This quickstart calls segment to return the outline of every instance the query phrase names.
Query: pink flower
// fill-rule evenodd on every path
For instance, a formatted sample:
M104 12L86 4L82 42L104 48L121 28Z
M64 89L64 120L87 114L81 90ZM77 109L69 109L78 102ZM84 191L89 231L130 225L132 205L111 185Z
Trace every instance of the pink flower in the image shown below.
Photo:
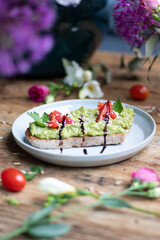
M47 87L43 85L33 85L33 86L29 88L28 93L32 101L37 102L42 102L49 93L49 91L48 87Z
M156 172L153 170L149 168L142 168L138 169L136 172L132 172L131 177L133 181L138 180L141 182L160 182L160 180Z
M141 6L142 6L147 10L145 11L152 12L157 9L159 4L159 0L140 0L139 2Z

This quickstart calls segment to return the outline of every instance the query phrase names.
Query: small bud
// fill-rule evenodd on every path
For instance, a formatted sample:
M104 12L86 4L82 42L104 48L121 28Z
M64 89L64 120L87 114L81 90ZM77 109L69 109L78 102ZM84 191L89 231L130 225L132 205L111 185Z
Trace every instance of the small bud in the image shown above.
M93 75L91 71L87 70L85 72L84 70L83 77L84 81L87 82L91 81L92 79L92 75Z
M146 188L151 189L158 187L159 186L159 182L148 182L148 187Z
M133 181L131 185L132 187L137 188L140 186L140 182L138 181Z
M156 187L158 188L151 189L146 192L146 196L147 196L151 198L156 198L160 197L160 187Z
M45 102L46 104L54 102L55 99L53 95L51 94L50 94L45 98Z
M73 87L76 88L77 88L78 85L77 82L73 82Z

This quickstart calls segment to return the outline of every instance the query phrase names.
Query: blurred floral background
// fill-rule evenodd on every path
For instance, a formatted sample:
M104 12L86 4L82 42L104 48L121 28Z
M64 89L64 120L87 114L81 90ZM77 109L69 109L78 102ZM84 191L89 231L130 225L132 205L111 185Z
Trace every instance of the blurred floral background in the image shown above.
M99 27L101 19L98 14L106 5L106 0L97 0L67 1L59 0L55 1L51 0L31 0L27 1L21 0L0 0L0 20L1 24L0 33L0 75L2 76L11 77L20 74L29 74L33 76L46 76L61 75L64 71L61 59L64 57L70 60L74 60L81 63L88 59L99 45L101 41L101 32Z
M149 59L152 54L156 54L151 63L149 68L149 72L154 62L159 57L159 35L160 21L159 15L160 9L158 0L81 0L24 0L0 0L0 76L5 77L13 77L19 75L24 75L35 77L41 77L60 76L67 73L63 65L62 58L72 61L73 60L79 64L85 63L99 46L102 40L101 50L110 50L117 49L117 45L121 48L121 43L120 38L130 45L130 49L133 49L135 56L128 66L129 70L133 71L141 67L142 64ZM107 31L113 36L109 39L109 43L103 40L103 36ZM118 40L118 44L113 41L115 35ZM145 49L145 56L143 54Z

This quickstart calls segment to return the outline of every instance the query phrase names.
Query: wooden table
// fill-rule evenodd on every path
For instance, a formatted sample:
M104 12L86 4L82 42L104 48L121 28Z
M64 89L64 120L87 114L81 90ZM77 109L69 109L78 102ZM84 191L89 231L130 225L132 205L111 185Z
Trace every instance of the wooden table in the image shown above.
M131 80L125 70L119 69L120 58L120 54L116 53L97 52L91 60L92 63L105 62L113 74L113 80L111 84L107 85L103 85L104 94L106 99L115 100L120 97L123 102L134 105L150 113L156 121L157 125L156 133L152 142L139 153L127 160L120 163L108 166L89 168L70 168L52 165L47 163L41 162L31 156L24 151L15 143L11 134L11 126L15 119L25 111L40 104L33 103L28 97L27 89L34 84L46 84L47 80L40 80L36 79L32 80L14 79L10 80L4 79L0 79L0 171L9 167L14 167L28 171L31 166L36 165L41 165L44 169L44 176L39 175L33 180L28 183L24 190L18 193L12 193L5 190L0 185L0 235L5 234L20 226L24 218L41 207L46 198L46 194L39 191L37 185L42 178L51 176L67 182L79 188L86 189L88 188L97 193L102 193L109 192L118 193L127 187L130 181L130 173L141 167L148 167L156 170L160 174L160 92L159 61L154 65L150 75L152 84L149 84L146 79L147 71L147 66L143 66L141 70L137 72L139 80ZM61 221L72 225L72 229L68 234L58 239L75 240L94 240L145 239L160 239L160 219L155 217L125 209L109 210L99 209L97 210L90 210L81 212L67 217ZM149 97L143 102L134 101L130 98L129 91L130 87L138 83L142 83L148 86L150 93ZM124 199L128 201L135 206L144 208L151 210L160 212L160 200L151 200L143 198L133 197L125 197ZM77 206L81 206L93 201L91 197L80 197L65 205L61 210L68 210ZM56 101L60 100L77 98L77 93L75 92L66 98L62 93L56 97ZM12 206L7 204L5 198L15 198L20 202L19 206ZM14 239L20 240L31 239L25 236L21 236ZM128 55L125 59L126 63L132 58ZM20 162L20 165L15 165Z

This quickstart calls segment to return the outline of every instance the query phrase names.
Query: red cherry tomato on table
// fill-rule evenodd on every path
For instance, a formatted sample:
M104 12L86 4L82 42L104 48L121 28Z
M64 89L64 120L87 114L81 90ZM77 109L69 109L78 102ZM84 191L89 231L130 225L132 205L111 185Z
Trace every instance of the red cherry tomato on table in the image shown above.
M147 98L149 94L149 90L143 85L134 85L134 86L130 88L130 94L133 99L141 101L142 100L143 100Z
M15 192L21 191L25 186L26 184L26 180L24 176L19 170L13 168L10 168L3 170L1 174L2 183L5 188L10 191Z

